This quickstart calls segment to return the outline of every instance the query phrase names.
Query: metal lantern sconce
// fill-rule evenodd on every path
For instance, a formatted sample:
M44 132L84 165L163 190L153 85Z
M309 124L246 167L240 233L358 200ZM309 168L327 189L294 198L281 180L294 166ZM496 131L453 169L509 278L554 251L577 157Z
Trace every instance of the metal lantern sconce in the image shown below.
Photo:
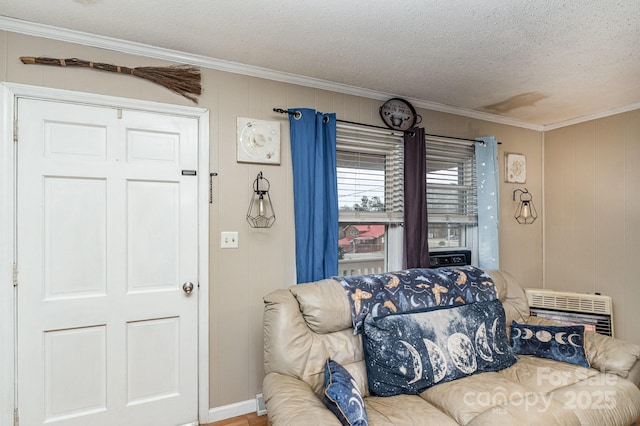
M276 219L269 193L270 185L269 181L265 178L263 176L262 172L259 172L253 184L253 188L254 194L250 202L246 217L247 222L254 228L269 228L272 226Z
M513 195L513 200L516 201L516 194L519 190L519 202L515 212L514 216L516 220L519 224L531 224L537 219L538 215L537 211L532 200L532 196L526 188L524 190L518 189L514 190Z

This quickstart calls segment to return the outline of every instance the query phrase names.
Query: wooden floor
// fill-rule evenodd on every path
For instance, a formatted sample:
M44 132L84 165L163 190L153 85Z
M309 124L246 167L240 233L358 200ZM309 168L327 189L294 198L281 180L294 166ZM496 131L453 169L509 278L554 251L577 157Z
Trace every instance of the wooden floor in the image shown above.
M249 414L232 418L204 425L202 426L268 426L268 420L267 415L259 416L255 413L251 413Z

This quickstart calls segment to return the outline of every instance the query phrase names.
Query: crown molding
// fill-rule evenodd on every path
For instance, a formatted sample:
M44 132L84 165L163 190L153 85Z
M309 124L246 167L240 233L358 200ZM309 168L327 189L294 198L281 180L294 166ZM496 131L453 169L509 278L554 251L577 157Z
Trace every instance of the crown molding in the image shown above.
M228 61L157 47L135 42L103 36L6 17L0 16L0 29L32 36L40 37L105 49L119 52L192 65L227 72L313 88L384 101L398 95L329 81L280 71ZM543 131L543 126L492 114L437 103L418 99L408 99L414 106L435 111L452 114L539 131Z
M635 110L640 109L640 102L604 111L580 117L573 119L551 124L544 126L544 131L549 131L585 122L599 119L614 115L620 114Z
M198 66L205 68L313 88L384 101L398 95L285 72L218 59L139 43L31 22L8 17L0 16L0 29L16 33L68 42L130 54ZM415 107L501 124L543 132L615 114L640 108L640 103L579 118L547 125L532 123L484 112L413 98L407 98Z

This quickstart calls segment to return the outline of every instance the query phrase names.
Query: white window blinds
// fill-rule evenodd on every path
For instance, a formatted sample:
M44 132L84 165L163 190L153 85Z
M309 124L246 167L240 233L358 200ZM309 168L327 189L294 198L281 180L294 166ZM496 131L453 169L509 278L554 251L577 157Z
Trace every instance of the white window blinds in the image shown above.
M402 223L403 219L403 133L337 122L337 163L339 218L340 222L352 222Z
M477 224L477 202L475 156L475 142L427 136L426 141L427 191L428 218L430 223L468 224Z

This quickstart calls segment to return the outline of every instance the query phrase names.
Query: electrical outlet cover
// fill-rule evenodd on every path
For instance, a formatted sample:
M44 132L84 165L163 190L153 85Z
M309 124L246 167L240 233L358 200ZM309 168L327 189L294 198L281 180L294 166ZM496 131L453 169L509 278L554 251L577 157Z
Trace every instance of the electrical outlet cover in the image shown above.
M221 232L221 248L238 248L238 232Z

